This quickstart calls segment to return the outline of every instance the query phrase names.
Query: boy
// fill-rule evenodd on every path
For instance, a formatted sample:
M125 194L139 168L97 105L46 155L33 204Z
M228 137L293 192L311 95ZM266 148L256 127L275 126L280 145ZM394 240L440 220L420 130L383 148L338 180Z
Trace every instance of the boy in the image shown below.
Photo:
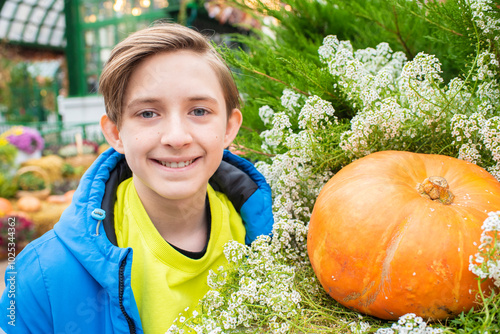
M69 207L52 230L26 247L15 261L15 299L5 290L0 303L3 313L0 326L8 333L164 333L182 311L188 307L192 310L208 289L206 282L208 271L227 263L222 253L224 244L230 240L251 243L258 235L271 233L272 217L270 189L263 177L250 163L224 150L236 136L242 121L237 90L229 70L208 41L199 33L179 25L165 24L151 27L133 34L116 46L104 68L100 81L100 90L105 99L106 113L101 120L102 132L112 148L102 154L84 175ZM14 326L11 322L9 306L14 305Z

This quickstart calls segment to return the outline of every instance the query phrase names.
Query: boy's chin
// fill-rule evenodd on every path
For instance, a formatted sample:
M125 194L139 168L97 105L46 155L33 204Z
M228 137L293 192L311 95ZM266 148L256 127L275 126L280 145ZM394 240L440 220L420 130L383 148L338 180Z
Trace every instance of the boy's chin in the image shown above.
M172 201L176 202L187 201L194 201L194 203L204 199L206 196L208 182L207 180L204 187L192 187L179 185L178 187L174 187L171 185L166 185L170 191L166 191L163 189L156 191L156 194L160 197L159 200ZM177 191L174 190L177 188Z

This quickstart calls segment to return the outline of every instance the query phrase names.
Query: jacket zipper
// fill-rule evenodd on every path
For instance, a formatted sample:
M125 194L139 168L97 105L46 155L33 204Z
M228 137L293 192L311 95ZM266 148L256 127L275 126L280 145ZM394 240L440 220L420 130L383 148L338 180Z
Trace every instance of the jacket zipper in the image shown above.
M132 319L127 313L123 304L124 284L124 271L126 262L126 258L121 262L119 270L119 301L120 309L122 313L125 317L127 321L129 329L131 334L135 334L136 330L135 325Z

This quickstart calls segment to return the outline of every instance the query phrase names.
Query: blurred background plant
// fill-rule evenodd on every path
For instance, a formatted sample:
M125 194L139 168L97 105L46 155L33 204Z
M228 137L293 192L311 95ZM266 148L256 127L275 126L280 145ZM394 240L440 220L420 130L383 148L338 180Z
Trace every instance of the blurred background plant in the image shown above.
M81 152L78 152L78 148L76 144L74 143L66 145L58 149L57 154L63 158L72 157L76 156L80 154L96 154L98 150L99 146L97 143L90 141L86 140L82 140Z
M5 198L10 198L14 197L18 189L13 177L1 171L0 172L0 197Z
M44 140L40 134L37 130L29 127L21 126L13 126L8 130L0 135L1 137L6 139L10 143L15 146L16 146L18 150L22 151L28 154L32 154L38 151L41 153L44 147Z
M18 150L17 150L16 146L12 145L7 139L0 136L0 171L6 171L13 167L17 153Z
M29 191L35 191L45 189L47 186L45 181L43 178L32 172L28 172L18 176L17 181L18 190Z
M42 74L41 66L47 66L48 62L42 64L34 59L28 61L21 56L15 47L0 44L0 113L8 122L41 122L46 121L49 114L53 113L57 110L56 101L57 94L60 84L57 79L57 75L48 76ZM49 67L54 67L52 63Z
M14 180L15 166L15 159L18 151L16 147L8 142L7 139L0 136L0 197L7 198L13 197L17 190Z

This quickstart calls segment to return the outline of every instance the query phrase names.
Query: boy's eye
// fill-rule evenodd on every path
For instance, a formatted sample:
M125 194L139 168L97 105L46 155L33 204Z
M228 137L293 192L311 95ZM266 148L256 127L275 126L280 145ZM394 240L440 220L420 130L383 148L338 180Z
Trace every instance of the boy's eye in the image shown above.
M197 109L193 109L191 113L195 116L203 116L207 114L208 113L207 110L200 108L195 108Z
M140 113L140 116L144 118L153 118L156 114L155 112L151 111L144 111Z

